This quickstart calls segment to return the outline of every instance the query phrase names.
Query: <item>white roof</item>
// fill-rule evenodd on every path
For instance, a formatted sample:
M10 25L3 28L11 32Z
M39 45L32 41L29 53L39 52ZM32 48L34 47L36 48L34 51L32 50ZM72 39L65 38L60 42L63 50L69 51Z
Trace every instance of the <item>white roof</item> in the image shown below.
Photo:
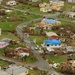
M2 45L6 43L7 42L1 42L0 40L0 45Z
M46 35L49 36L59 36L54 32L46 32Z
M17 75L28 71L28 69L24 67L20 66L12 65L10 65L8 69L6 71L10 73L14 72L13 73L13 75Z
M4 71L0 70L0 75L10 75L10 74Z

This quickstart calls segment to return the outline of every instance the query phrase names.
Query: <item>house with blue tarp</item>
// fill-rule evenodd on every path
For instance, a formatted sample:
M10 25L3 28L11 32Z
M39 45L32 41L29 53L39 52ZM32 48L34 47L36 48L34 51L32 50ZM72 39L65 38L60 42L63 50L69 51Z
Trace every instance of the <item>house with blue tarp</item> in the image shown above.
M40 22L46 24L47 25L54 26L61 25L61 22L57 20L49 19L44 19Z
M60 45L61 43L61 41L56 39L47 39L49 40L45 40L45 45Z
M57 39L47 39L49 40L45 40L42 46L43 47L45 47L48 51L52 51L52 49L56 48L60 48L61 46L61 41Z
M55 20L49 19L45 19L44 22L54 24L56 24L57 21Z

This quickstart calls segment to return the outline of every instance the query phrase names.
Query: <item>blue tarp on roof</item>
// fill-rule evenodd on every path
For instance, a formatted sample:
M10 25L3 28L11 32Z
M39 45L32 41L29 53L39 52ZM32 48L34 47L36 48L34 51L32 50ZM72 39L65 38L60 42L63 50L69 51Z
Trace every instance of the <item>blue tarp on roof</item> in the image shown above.
M58 21L50 19L45 19L44 22L51 23L52 24L54 24Z
M46 40L45 42L46 46L48 44L61 44L61 41L59 40L54 39L50 40Z

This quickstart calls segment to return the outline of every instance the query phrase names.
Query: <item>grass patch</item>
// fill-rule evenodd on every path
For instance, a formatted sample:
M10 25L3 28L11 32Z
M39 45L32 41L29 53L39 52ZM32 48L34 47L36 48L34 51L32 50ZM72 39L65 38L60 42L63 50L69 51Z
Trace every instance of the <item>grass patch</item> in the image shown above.
M64 25L71 25L69 24L74 25L75 25L75 23L68 22L64 21L61 20L61 24Z
M38 44L40 46L44 41L45 39L46 41L46 37L42 36L30 36L31 41L32 40L36 38L36 44Z
M39 75L39 70L29 70L29 73L32 75Z
M48 62L54 62L59 63L64 62L68 59L67 58L66 56L49 56L46 58L50 61Z
M0 49L0 55L3 55L4 53L4 48L2 49Z
M7 32L2 32L2 35L0 35L0 40L4 39L5 38L13 39L14 40L15 38L16 41L20 41L20 39L18 37L11 33ZM12 37L11 38L11 36L12 36Z
M21 23L17 22L0 22L0 28L2 28L2 30L13 30Z
M68 57L67 55L56 56L50 55L46 57L47 60L48 58L49 62L58 62L56 63L66 62ZM75 53L71 58L74 60L75 60Z
M3 68L9 65L9 62L1 60L0 61L0 66Z
M42 70L29 70L29 74L34 75L47 75L47 72L46 72Z
M27 57L24 57L24 61L28 63L33 63L37 61L37 59L35 57L31 56Z
M75 7L75 5L67 2L65 2L65 4L63 8L63 10L69 10L73 8L71 7Z
M41 14L46 14L44 12L40 12L40 8L38 7L33 6L26 4L19 3L19 4L15 6L15 8L23 10L25 10L25 12L33 12L43 15ZM45 2L48 2L48 0L45 0ZM31 3L34 4L34 3L35 2Z

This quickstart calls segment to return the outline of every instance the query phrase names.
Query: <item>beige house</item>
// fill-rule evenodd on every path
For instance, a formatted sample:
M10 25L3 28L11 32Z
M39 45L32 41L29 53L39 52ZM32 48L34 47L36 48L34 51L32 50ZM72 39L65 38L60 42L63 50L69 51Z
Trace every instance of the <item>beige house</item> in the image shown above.
M35 27L38 28L42 28L46 29L51 30L51 26L43 23L39 23L39 22L35 24Z
M51 6L51 9L54 10L58 11L62 9L61 8L60 6Z
M52 11L50 7L44 7L39 9L41 10L39 11L44 12L51 12Z
M46 36L51 39L55 39L59 36L54 32L46 32Z
M39 4L40 10L42 12L48 12L52 11L50 5L46 3L41 4L43 3Z

